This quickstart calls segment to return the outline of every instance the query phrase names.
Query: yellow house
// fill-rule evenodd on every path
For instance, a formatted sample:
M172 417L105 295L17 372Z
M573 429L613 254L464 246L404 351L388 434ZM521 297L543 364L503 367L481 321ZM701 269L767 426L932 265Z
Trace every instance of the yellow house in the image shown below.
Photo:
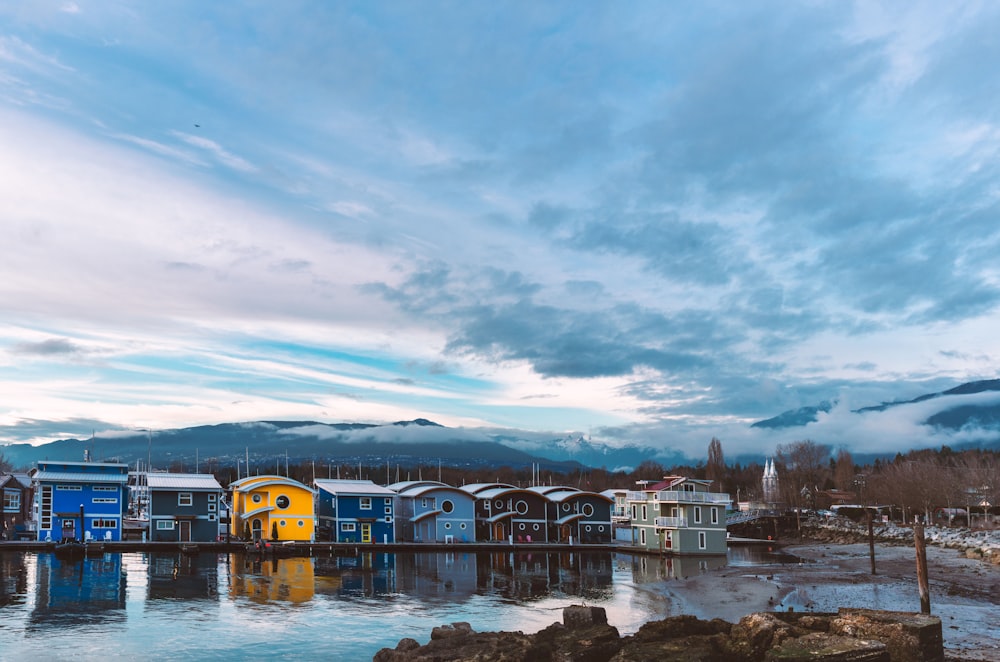
M235 537L243 537L248 530L252 540L313 541L315 534L314 491L305 485L287 477L275 475L245 477L230 484L231 502L230 533Z

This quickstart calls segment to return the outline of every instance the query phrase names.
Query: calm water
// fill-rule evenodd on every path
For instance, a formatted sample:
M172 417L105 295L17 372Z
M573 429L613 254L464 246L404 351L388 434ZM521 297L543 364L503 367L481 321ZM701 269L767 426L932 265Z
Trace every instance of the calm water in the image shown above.
M62 562L50 554L4 552L0 554L0 659L75 660L119 658L224 660L251 658L369 660L377 650L408 636L425 643L433 626L467 620L475 630L519 630L531 633L560 620L563 606L584 603L606 607L609 620L623 634L633 633L645 621L666 615L667 603L641 585L674 576L688 576L726 564L726 559L665 559L594 553L572 554L474 554L470 553L366 554L356 557L304 558L256 562L241 555L111 554L75 562Z

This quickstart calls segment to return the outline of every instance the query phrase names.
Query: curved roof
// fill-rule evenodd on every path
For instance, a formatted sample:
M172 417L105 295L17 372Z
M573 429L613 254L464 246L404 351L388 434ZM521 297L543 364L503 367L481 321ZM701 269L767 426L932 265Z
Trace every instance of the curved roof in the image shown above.
M314 494L314 490L303 484L293 479L284 476L276 475L261 475L259 476L252 476L237 480L230 484L230 488L235 492L247 492L258 488L276 485L283 485L298 488Z
M610 503L614 503L614 499L605 495L600 493L580 491L579 490L573 491L572 488L570 490L550 493L545 495L548 500L555 503L560 503L575 498L581 498L591 496Z
M554 492L570 491L581 492L582 490L568 486L539 485L526 488L532 491L545 495Z
M515 493L535 495L543 499L546 497L545 496L537 493L525 488L520 488L510 486L506 487L497 487L490 489L486 489L475 494L476 498L487 499L491 499L504 496Z
M512 485L503 483L473 483L459 487L464 491L477 495L484 490L500 488L516 488Z
M423 485L417 486L405 492L399 492L400 496L408 498L418 498L428 493L444 491L459 494L469 499L475 499L477 495L473 495L458 488L441 483L439 484Z
M419 487L428 486L447 486L446 484L438 481L428 480L412 480L399 482L388 485L387 488L401 494Z

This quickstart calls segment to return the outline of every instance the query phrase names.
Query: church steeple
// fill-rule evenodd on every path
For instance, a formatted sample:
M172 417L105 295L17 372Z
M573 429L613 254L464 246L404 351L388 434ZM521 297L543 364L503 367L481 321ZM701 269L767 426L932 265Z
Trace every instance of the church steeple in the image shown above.
M772 458L768 458L765 462L765 466L762 479L762 488L764 501L769 504L778 502L778 478L777 471Z

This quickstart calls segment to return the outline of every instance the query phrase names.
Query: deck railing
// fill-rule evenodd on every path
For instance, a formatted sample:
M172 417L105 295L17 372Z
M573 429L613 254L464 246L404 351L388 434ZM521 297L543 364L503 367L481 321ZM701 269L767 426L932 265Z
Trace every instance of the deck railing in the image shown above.
M662 502L693 503L702 503L723 505L731 503L732 500L729 494L723 493L676 491L663 490L659 492L655 493L655 500Z
M688 525L686 517L656 517L654 520L654 526L660 528L686 528Z

